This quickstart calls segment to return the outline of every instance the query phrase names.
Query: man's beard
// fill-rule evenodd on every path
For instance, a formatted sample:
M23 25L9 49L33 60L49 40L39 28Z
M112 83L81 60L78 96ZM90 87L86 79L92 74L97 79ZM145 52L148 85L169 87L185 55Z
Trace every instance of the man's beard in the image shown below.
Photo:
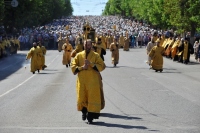
M86 53L88 54L91 50L92 49L86 49Z

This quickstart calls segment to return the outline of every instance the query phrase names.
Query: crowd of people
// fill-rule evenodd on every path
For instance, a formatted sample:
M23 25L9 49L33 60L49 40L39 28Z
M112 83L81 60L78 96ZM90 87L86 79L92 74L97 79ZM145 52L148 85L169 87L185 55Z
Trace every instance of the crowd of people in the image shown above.
M46 50L56 49L60 52L63 51L63 55L62 64L67 67L71 67L72 73L77 76L77 110L82 112L82 119L85 120L87 119L89 124L93 123L93 119L98 119L100 115L100 111L104 108L105 104L103 93L103 87L102 78L100 72L106 68L104 61L104 56L110 50L113 67L116 67L119 62L119 49L123 49L123 51L128 52L130 48L134 49L136 47L140 48L145 47L147 56L147 63L152 70L163 72L163 56L182 63L187 64L190 60L190 54L195 54L195 58L197 62L200 62L200 50L199 39L195 40L194 46L190 41L190 37L189 33L185 36L178 35L177 33L172 30L165 31L152 29L147 25L130 19L126 19L116 16L73 16L71 17L55 20L51 23L43 26L37 27L31 29L25 28L21 30L21 35L17 38L13 38L13 44L8 44L6 37L1 40L0 47L2 53L5 54L8 50L8 46L14 47L15 49L22 50L30 49L25 59L31 59L31 71L34 75L37 70L39 72L47 67L45 64L45 58ZM90 31L95 30L95 33Z

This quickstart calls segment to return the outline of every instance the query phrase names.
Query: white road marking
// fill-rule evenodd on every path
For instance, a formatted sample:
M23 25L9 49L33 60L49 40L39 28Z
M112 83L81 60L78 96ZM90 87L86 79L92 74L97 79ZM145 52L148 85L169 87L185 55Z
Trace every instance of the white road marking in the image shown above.
M20 86L22 85L36 75L33 75L27 79L15 87L9 90L1 95L0 94L0 98L11 92L16 89Z
M8 94L16 89L28 81L36 75L33 75L21 83L19 84L15 87L0 95L0 98ZM58 55L46 66L48 66L60 55Z

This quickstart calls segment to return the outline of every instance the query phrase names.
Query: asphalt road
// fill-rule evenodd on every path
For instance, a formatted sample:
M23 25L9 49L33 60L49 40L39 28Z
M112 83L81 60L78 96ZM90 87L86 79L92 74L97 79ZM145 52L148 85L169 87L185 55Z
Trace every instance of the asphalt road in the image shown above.
M127 52L120 49L120 58L118 66L114 69L111 63L111 54L108 50L105 57L106 69L102 72L105 100L106 104L105 108L101 111L101 115L99 119L94 121L94 125L89 125L81 119L81 112L76 111L76 76L73 75L70 68L66 68L62 63L62 53L55 50L47 50L46 61L47 68L39 73L33 75L30 71L29 61L25 61L25 57L28 51L19 51L17 55L13 55L0 60L0 133L81 133L85 132L90 133L163 133L200 133L200 63L193 62L195 57L191 56L191 62L187 65L175 62L169 59L164 58L164 68L162 73L149 70L149 66L145 62L147 58L145 53L145 48L134 48Z

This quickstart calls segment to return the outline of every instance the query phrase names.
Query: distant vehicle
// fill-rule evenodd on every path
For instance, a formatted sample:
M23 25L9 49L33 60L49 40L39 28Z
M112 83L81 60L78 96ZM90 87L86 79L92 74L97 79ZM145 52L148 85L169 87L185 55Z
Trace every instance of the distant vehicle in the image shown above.
M86 10L86 12L89 12L89 10Z

